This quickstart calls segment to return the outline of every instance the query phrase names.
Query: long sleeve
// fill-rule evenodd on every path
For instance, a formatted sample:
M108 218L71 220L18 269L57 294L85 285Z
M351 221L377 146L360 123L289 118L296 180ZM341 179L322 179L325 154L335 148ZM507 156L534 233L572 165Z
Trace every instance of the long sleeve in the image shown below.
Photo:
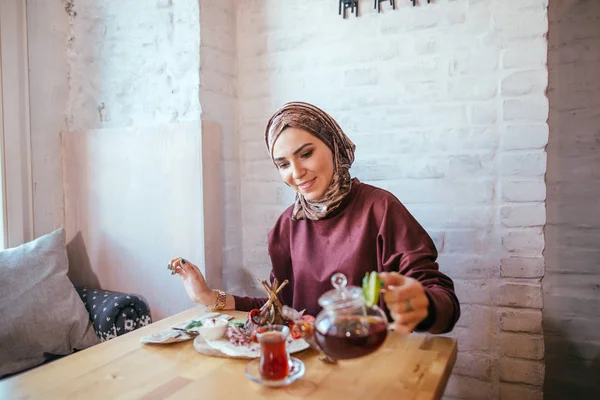
M233 295L235 303L235 310L242 311L249 311L253 309L260 309L266 302L268 298L258 298L254 297L242 296Z
M460 305L454 290L453 281L439 270L437 259L437 251L433 242L425 230L399 201L389 201L384 202L384 210L379 210L382 220L378 235L378 253L379 269L388 272L395 271L419 281L424 287L430 302L429 316L416 329L433 333L445 333L451 331L460 316Z
M250 311L253 309L259 309L267 302L268 298L266 297L260 297L238 296L234 295L235 305L235 310L242 311ZM274 277L273 271L271 271L270 278L270 282L273 283Z

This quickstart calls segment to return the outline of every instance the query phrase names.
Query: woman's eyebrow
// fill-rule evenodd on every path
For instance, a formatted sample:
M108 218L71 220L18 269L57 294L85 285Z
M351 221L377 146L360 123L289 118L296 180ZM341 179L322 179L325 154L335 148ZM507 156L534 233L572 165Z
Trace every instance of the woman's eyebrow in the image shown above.
M300 152L305 148L308 146L313 145L313 143L309 143L311 142L307 143L306 143L301 146L293 152L293 155L297 155ZM285 157L277 157L279 158L275 158L274 161L281 161L285 159Z

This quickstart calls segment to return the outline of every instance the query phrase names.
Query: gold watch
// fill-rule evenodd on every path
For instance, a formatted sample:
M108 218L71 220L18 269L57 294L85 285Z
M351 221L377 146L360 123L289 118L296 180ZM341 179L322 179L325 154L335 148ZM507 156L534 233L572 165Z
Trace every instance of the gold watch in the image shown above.
M212 291L216 293L217 298L216 299L216 303L213 305L208 307L209 310L214 311L221 310L225 307L226 303L226 293L220 290L214 290Z

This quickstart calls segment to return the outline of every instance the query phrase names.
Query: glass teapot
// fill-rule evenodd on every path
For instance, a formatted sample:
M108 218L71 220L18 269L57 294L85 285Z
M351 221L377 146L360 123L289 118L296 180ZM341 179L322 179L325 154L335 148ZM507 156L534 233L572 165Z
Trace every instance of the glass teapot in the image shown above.
M323 361L333 363L339 360L358 358L372 353L381 347L387 337L388 329L387 318L384 312L376 305L369 307L365 302L362 289L355 286L347 286L347 277L341 273L335 273L331 279L334 289L323 294L317 301L323 310L316 316L315 322L300 320L294 321L300 331L301 336L314 348L324 355Z

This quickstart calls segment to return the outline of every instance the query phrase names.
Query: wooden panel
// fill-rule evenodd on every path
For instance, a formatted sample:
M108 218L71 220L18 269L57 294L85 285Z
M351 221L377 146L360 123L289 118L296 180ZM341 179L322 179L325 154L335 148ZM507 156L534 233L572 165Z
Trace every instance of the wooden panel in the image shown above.
M64 133L63 140L66 217L66 227L70 268L69 276L74 284L142 294L149 303L154 321L181 311L195 305L187 297L179 277L170 275L167 265L171 258L181 256L193 261L206 273L209 282L221 285L221 226L220 177L208 180L209 190L203 191L204 174L219 169L219 155L206 155L212 161L211 168L203 168L203 145L200 122L196 121L156 127L119 129L108 129ZM210 252L205 254L205 234L211 235ZM213 126L210 135L218 143L219 130ZM205 201L204 196L214 196L218 200ZM204 220L204 213L210 214L210 219Z
M69 93L69 82L67 78L67 55L66 46L70 24L63 2L40 0L27 0L27 16L28 40L31 136L31 168L33 187L34 236L38 237L51 232L60 226L64 226L64 198L62 168L61 143L60 133L66 130L67 122L65 115Z

